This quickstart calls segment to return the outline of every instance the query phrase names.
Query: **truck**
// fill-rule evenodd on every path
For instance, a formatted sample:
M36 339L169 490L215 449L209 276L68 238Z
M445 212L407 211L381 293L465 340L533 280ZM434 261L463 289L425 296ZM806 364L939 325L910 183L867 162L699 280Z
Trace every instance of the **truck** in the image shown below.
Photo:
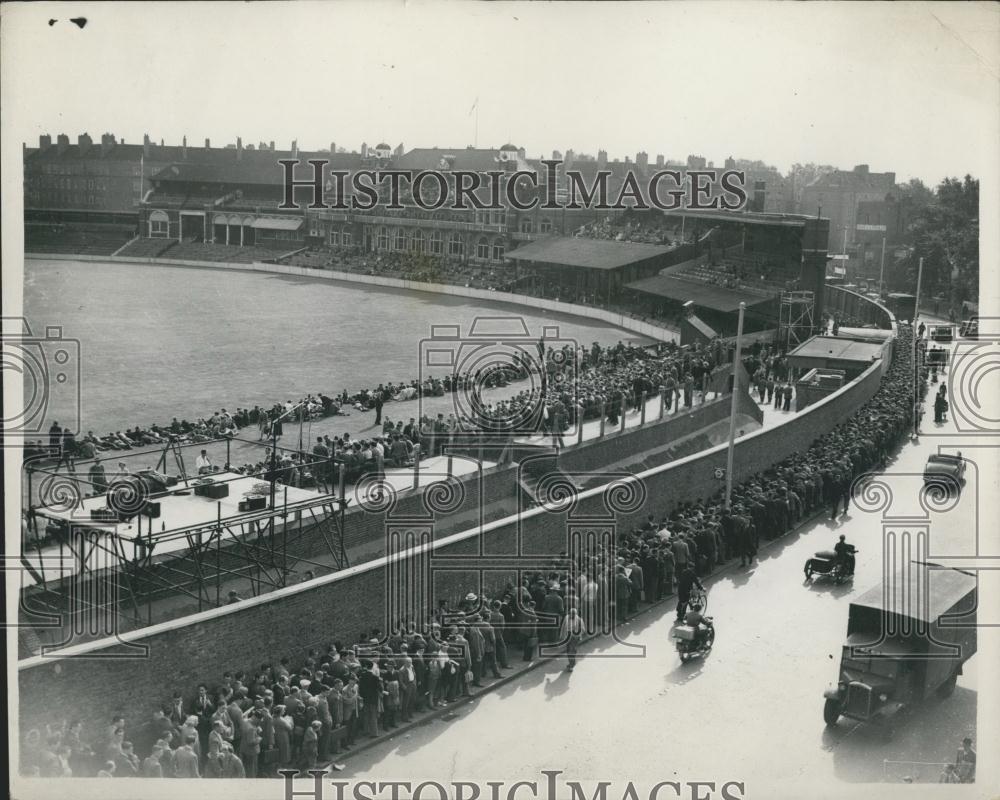
M838 681L824 692L824 722L833 727L843 717L879 726L884 740L893 738L897 723L906 712L933 695L943 699L951 695L965 663L976 651L977 580L975 574L926 562L912 562L894 574L890 582L877 585L850 603L848 616L847 637L842 649Z

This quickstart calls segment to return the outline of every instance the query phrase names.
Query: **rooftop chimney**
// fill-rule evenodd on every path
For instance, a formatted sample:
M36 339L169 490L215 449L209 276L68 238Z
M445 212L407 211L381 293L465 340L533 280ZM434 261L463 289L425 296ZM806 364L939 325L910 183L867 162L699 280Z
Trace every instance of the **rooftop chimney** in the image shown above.
M859 174L866 175L869 173L869 164L862 164L854 167L854 172Z
M101 154L105 155L115 143L115 138L112 134L106 133L101 136Z
M295 158L298 156L298 149L297 140L293 140L291 148L292 153L292 157Z
M330 146L330 153L335 155L336 151L336 146L334 141L331 141Z
M78 136L78 146L79 152L82 156L87 153L93 143L91 137L86 132Z
M39 136L39 150L43 152L51 146L52 142L51 135L47 134Z
M237 136L237 142L236 146L237 154L237 160L242 160L243 147L242 138Z
M210 149L211 147L209 138L206 138L205 141L205 145L204 145L206 150Z
M151 142L148 134L144 134L143 139L143 157L148 158L150 154L150 150Z
M187 148L186 135L182 137L182 159L186 160L187 156Z
M59 134L57 138L57 150L60 155L65 152L69 145L69 137L65 134Z

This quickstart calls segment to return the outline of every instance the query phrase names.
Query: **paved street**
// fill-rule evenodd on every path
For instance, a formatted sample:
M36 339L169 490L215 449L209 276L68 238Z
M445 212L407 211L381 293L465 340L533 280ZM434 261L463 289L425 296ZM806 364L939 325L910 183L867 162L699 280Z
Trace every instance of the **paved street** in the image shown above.
M835 779L851 782L900 781L906 776L935 780L941 768L888 762L939 762L952 758L963 735L975 735L978 657L971 659L951 699L930 701L901 725L894 741L885 745L874 730L842 719L835 729L827 730L822 720L823 690L836 678L849 601L878 582L882 572L880 516L853 506L849 515L836 522L820 518L773 544L753 568L722 571L710 584L709 608L718 628L716 648L707 659L682 665L669 638L673 609L666 604L639 616L625 628L622 645L599 639L581 649L585 657L573 674L563 671L564 660L547 663L468 705L456 707L457 719L435 720L347 759L346 777L411 780L537 779L542 769L562 768L569 779L625 781L625 777L649 785L660 780L740 780L751 788ZM887 468L897 504L916 507L925 455L951 440L926 434L953 431L951 422L937 428L928 405L922 440L905 445ZM971 476L956 507L944 513L931 513L931 554L967 552L976 517L977 491ZM831 548L841 532L861 550L854 585L803 582L802 564L816 550ZM587 726L579 725L581 705L587 706Z

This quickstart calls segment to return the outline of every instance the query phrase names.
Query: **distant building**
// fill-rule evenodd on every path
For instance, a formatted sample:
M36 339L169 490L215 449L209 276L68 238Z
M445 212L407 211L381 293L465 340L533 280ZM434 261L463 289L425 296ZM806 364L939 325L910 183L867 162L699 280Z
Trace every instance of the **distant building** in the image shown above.
M885 201L887 195L895 190L895 172L872 173L867 165L858 165L852 171L836 170L821 176L804 189L801 203L801 213L808 215L819 213L830 220L830 253L847 253L856 242L859 204Z
M143 144L128 145L118 141L113 134L105 133L97 144L86 132L78 136L76 144L71 144L68 135L59 134L54 144L49 134L40 136L38 148L24 149L24 198L26 219L42 218L55 212L62 218L118 220L135 220L142 197L151 187L150 176L170 163L194 157L185 144L180 146L156 145L145 135Z

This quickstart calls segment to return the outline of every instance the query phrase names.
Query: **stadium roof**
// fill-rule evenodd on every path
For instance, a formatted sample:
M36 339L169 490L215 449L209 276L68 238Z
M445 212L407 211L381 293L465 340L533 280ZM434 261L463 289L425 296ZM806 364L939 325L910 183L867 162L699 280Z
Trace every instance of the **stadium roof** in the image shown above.
M672 251L672 247L577 237L547 237L524 245L515 250L506 253L506 258L552 264L575 266L592 269L614 269L630 264L663 255Z
M663 212L668 217L683 217L691 219L702 219L715 222L727 222L760 225L803 228L809 220L817 220L814 216L743 211L705 210L693 210L678 209Z
M713 285L678 278L661 274L626 284L626 288L683 302L691 301L697 306L723 312L731 312L737 310L740 302L746 302L747 308L769 302L770 298Z
M870 364L873 358L880 356L884 347L880 344L839 337L816 336L803 343L788 354L788 358L805 358L861 362Z

